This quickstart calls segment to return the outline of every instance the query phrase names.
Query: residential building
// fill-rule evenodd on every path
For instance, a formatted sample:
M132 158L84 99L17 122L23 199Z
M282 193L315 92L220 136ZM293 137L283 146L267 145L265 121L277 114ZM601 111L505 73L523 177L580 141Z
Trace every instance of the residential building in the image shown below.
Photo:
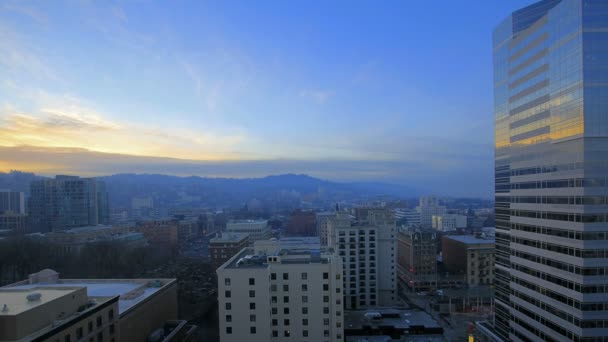
M343 261L344 267L344 288L345 308L350 309L371 308L381 306L391 306L395 300L397 284L396 279L396 229L394 217L388 210L380 209L370 209L367 213L367 221L351 221L349 213L337 212L335 217L328 221L328 245L336 251Z
M495 114L496 270L496 333L506 341L600 341L608 336L608 307L606 303L608 256L608 208L606 179L608 175L608 75L605 71L608 67L608 3L604 0L544 0L515 11L496 27L493 37Z
M316 213L316 224L317 234L320 238L320 244L325 247L328 246L328 225L327 227L328 220L335 216L335 212L329 211L321 212Z
M446 270L454 274L462 274L464 283L471 287L475 287L481 285L491 285L494 281L494 256L495 240L490 238L483 238L469 235L442 236L442 246L443 260Z
M313 211L309 211L295 210L291 215L286 225L285 230L285 236L307 236L311 237L313 236L317 236L316 217L315 213Z
M449 214L442 215L432 215L432 228L444 232L455 231L458 229L462 229L467 228L467 216L463 215Z
M0 190L0 214L7 213L19 214L24 215L25 213L25 204L24 193L20 192L5 190Z
M271 236L271 231L268 225L268 220L232 220L227 223L226 231L229 233L245 233L249 235L249 241L251 245L254 241L263 240L268 240Z
M57 176L53 179L45 179L33 181L30 185L29 216L31 227L30 232L46 232L109 223L108 193L105 188L105 183L94 178L83 178L72 176Z
M416 291L427 291L437 288L437 231L430 229L401 229L397 235L397 273L400 281L411 290Z
M345 314L345 342L378 341L386 341L441 342L445 341L443 334L443 328L427 312L416 310L408 310L388 308L380 308L369 310L348 310Z
M420 225L424 228L431 228L433 222L432 218L436 215L443 215L447 213L447 207L439 205L439 199L435 196L424 196L419 199L419 206L416 207L416 211L420 214Z
M221 233L220 235L209 240L209 251L213 270L218 268L235 255L249 245L248 234L226 233Z
M117 341L119 334L118 318L119 304L119 297L115 295L93 296L87 293L87 288L80 286L66 286L61 288L42 286L34 286L25 288L0 288L0 341L78 341L82 340L109 341Z
M218 288L220 342L240 341L262 342L273 341L343 341L344 319L342 292L342 260L334 254L323 250L297 247L310 245L307 240L296 240L283 244L277 239L260 244L264 248L246 248L229 260L217 270Z
M46 331L41 341L56 341L55 336L62 341L78 341L89 335L101 341L145 341L149 335L169 321L177 319L177 283L175 279L60 279L58 273L51 270L45 270L33 274L26 280L0 288L0 299L7 292L38 292L42 289L49 291L47 296L43 292L39 300L46 302L47 298L61 298L65 299L24 317L24 326L31 325L38 330L46 324L53 326L58 322L63 323L61 316L69 320L70 315L76 315L76 321L83 324L70 324L69 330L60 330L60 334L50 334ZM70 292L67 297L59 294L66 290L79 289L74 292ZM99 307L94 313L85 314L89 309ZM70 338L61 335L61 331L72 334ZM96 298L109 298L102 303ZM4 315L0 311L0 321ZM49 311L58 313L49 315ZM20 300L26 299L18 295ZM78 310L86 310L77 314ZM55 331L52 326L49 331ZM9 306L8 313L12 312ZM0 335L4 329L0 329Z

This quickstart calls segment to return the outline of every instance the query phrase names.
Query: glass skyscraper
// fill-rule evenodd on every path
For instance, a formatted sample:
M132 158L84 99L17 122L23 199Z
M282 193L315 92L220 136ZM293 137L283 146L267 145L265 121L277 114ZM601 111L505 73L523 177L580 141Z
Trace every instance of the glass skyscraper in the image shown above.
M514 12L496 28L493 36L495 113L496 273L496 298L495 332L506 341L608 341L608 0L544 0Z

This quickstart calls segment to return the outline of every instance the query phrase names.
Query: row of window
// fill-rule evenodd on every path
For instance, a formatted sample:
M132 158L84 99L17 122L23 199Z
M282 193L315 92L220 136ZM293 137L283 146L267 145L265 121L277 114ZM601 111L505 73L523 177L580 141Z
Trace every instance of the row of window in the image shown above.
M538 211L516 210L511 210L510 215L512 216L542 219L562 221L572 222L587 223L599 223L608 222L608 216L605 214L587 214L573 213L551 212Z
M542 227L542 226L531 225L512 223L510 224L511 229L539 234L547 235L571 239L580 240L608 240L608 231L601 231L585 232L563 229Z
M516 203L539 204L569 205L604 205L608 204L608 196L512 196L510 197L500 196L495 198L497 202L506 203Z
M585 268L560 261L555 260L548 258L542 257L538 255L534 255L524 252L513 250L511 250L511 255L518 257L537 263L541 264L578 275L589 276L601 276L608 275L608 267L585 267Z
M608 185L607 178L577 178L575 179L567 179L544 181L521 182L515 183L511 183L509 187L513 190L520 189L542 189L561 188L600 187L604 187Z
M527 239L516 237L511 237L511 242L535 248L546 250L552 252L573 256L580 258L608 258L608 249L582 249L571 247L554 244L541 241Z
M76 330L75 336L77 341L81 340L84 336L84 327L80 326ZM103 323L103 317L100 315L96 317L95 324L98 329L102 327ZM88 321L87 326L88 334L92 333L94 329L94 325L93 321ZM114 310L110 309L108 312L108 318L110 322L114 319ZM115 325L110 323L109 328L109 332L112 336L115 332ZM71 342L72 338L71 333L64 336L64 342ZM103 341L103 332L98 332L97 337L97 342ZM89 340L91 342L95 341L92 336ZM114 341L114 338L111 339ZM59 340L55 341L59 342Z

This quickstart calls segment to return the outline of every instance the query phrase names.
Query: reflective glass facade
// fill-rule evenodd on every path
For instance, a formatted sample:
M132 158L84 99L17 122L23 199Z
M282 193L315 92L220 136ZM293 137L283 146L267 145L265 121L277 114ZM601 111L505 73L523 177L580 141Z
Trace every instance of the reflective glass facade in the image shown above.
M608 0L544 0L515 12L494 30L495 155L496 235L495 277L496 301L495 330L503 339L513 341L608 341Z

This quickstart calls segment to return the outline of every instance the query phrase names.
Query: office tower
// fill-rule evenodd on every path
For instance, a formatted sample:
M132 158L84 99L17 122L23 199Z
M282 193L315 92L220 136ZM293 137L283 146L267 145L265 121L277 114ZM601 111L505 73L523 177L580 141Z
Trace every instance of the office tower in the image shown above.
M432 228L432 217L435 215L443 215L447 213L447 210L445 206L440 206L438 198L435 196L424 196L419 199L419 206L416 207L416 211L420 214L420 225L424 228Z
M229 233L243 233L249 235L249 242L251 245L254 241L270 239L271 235L271 231L267 220L232 220L227 223L226 231Z
M5 190L0 190L0 214L8 213L25 215L24 193L20 192Z
M516 11L495 29L493 37L494 63L495 130L496 251L495 295L496 309L495 330L504 340L519 341L603 341L608 334L608 279L605 275L608 268L607 188L608 162L608 2L604 0L545 0Z
M400 230L397 235L397 270L398 278L403 285L414 291L427 291L437 288L436 284L438 279L437 268L437 231L430 229L424 229L415 228Z
M331 252L326 252L319 249L319 239L316 240L316 249L312 248L307 238L303 238L300 244L296 237L287 240L257 241L254 248L246 248L229 260L217 270L220 342L242 341L259 342L276 341L344 341L344 314L342 300L342 260Z
M396 229L394 217L389 211L381 209L369 209L365 221L351 221L348 213L337 212L335 218L328 220L328 245L336 251L343 261L344 277L344 291L345 307L349 310L393 305L396 294L396 276L395 272L396 256Z
M56 176L55 179L46 179L33 181L30 185L31 193L29 208L31 231L46 232L109 223L108 193L105 188L105 183L92 178L81 178L73 176Z

